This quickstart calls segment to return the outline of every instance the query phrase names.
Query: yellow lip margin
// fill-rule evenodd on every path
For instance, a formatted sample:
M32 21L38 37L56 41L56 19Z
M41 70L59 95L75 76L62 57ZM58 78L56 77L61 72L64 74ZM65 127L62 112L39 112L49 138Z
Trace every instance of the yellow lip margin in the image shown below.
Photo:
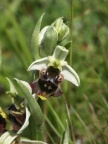
M47 100L47 98L41 95L37 95L42 99L40 100Z

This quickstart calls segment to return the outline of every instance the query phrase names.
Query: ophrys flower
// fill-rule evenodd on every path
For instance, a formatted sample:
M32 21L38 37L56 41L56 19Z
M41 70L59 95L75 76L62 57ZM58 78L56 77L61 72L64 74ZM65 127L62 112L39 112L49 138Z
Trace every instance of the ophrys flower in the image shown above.
M67 80L74 84L74 85L79 86L80 82L79 76L78 75L73 68L69 66L67 62L65 60L67 56L69 51L64 47L59 45L58 45L55 50L52 56L50 56L39 59L35 61L29 66L28 71L35 70L39 70L40 72L39 78L34 82L32 83L32 87L34 91L39 96L43 96L44 98L48 98L50 96L56 96L60 95L61 91L60 89L60 85L63 80ZM57 84L54 82L57 81ZM48 92L51 90L51 93Z

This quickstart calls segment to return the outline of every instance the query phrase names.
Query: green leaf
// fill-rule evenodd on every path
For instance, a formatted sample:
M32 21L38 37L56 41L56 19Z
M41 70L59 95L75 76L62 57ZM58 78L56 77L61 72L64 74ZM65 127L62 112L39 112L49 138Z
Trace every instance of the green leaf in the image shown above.
M49 111L50 109L51 111L51 112L54 116L55 119L60 127L60 130L61 128L64 132L65 128L62 122L62 121L57 113L53 107L50 103L50 102L47 101Z
M6 34L10 41L12 45L11 51L12 49L13 53L14 51L16 55L19 59L24 69L26 70L26 69L28 65L26 60L25 62L24 56L24 52L21 51L21 49L19 49L19 46L13 38L14 37L13 32L11 29L6 28L5 30ZM15 31L16 31L16 30L15 29Z
M33 116L36 126L37 129L42 125L43 121L43 114L40 107L37 102L32 96L32 93L30 85L26 82L21 80L19 80L15 78L15 80L16 80L24 95L28 103L30 110L32 116Z
M18 10L22 2L22 0L17 0L10 2L9 2L5 0L6 1L3 0L3 2L6 6L9 5L9 7L13 14L14 13L15 14ZM2 21L4 22L0 24L0 31L4 31L4 30L9 22L10 22L9 15L9 11L7 11L7 7L2 15L0 15L1 20L0 18L0 21ZM2 4L1 0L0 0L1 4L0 2L0 7Z
M46 115L45 118L48 124L56 135L59 137L61 137L61 134L60 133L57 129L52 123L48 117Z
M29 49L28 48L26 39L22 31L22 30L19 25L13 12L11 8L9 3L7 1L7 7L6 12L10 22L13 26L15 30L15 36L17 37L18 43L19 44L21 49L20 49L24 56L25 56L26 62L26 68L28 64L32 61L32 57ZM3 20L4 22L4 19Z
M69 128L67 120L66 121L66 130L64 132L62 140L62 144L69 144Z
M42 15L36 24L36 25L33 32L31 40L31 47L33 51L33 55L35 59L38 59L39 57L39 36L41 25L42 20L44 15L44 12Z

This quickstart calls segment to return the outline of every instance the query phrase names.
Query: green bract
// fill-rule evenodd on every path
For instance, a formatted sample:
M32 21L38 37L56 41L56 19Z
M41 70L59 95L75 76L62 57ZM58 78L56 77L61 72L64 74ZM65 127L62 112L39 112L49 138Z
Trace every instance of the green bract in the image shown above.
M43 14L38 21L33 32L31 40L31 47L33 51L33 54L35 59L39 58L39 54L42 57L49 56L47 55L52 55L53 52L55 47L68 36L69 32L69 27L63 22L63 18L59 18L54 21L51 25L47 26L46 26L41 30L40 30L42 19L44 14Z
M68 51L65 47L61 46L58 45L55 50L52 56L50 56L40 59L37 60L32 63L31 64L28 69L28 71L35 70L40 70L49 66L53 66L54 68L58 68L61 72L61 73L64 77L64 79L69 81L74 84L74 85L79 86L80 82L79 76L78 75L73 68L69 66L67 62L65 61L67 54L68 56Z
M21 90L23 93L25 98L26 98L28 106L29 106L31 114L33 116L35 123L36 127L35 130L38 126L38 128L42 125L43 121L43 114L40 107L39 106L39 105L35 99L33 98L32 94L32 90L29 84L25 81L19 80L15 78L15 80L16 80L18 84L21 89Z
M53 51L53 50L55 47L57 43L58 39L58 35L57 31L53 25L49 26L48 26L42 29L42 31L41 31L39 36L40 40L39 48L40 54L40 56L45 57L43 56L50 55Z
M69 27L63 22L63 18L61 17L62 18L57 18L59 19L55 20L54 25L58 33L58 41L61 41L66 38L69 33Z

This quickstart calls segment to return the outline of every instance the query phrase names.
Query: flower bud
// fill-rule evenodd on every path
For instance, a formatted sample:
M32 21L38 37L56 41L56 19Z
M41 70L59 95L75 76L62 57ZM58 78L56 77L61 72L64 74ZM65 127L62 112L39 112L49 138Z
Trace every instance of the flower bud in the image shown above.
M42 32L40 32L40 41L41 39L39 47L40 52L40 56L44 57L45 56L51 55L52 54L55 47L57 43L58 39L58 35L57 31L53 25L52 25L48 27L47 27L42 30Z
M58 41L62 41L65 37L66 39L66 37L69 33L69 27L64 23L62 18L58 18L54 23L54 25L58 33Z
M61 16L60 18L56 19L54 23L54 25L58 32L60 31L62 23L63 23L63 20Z

